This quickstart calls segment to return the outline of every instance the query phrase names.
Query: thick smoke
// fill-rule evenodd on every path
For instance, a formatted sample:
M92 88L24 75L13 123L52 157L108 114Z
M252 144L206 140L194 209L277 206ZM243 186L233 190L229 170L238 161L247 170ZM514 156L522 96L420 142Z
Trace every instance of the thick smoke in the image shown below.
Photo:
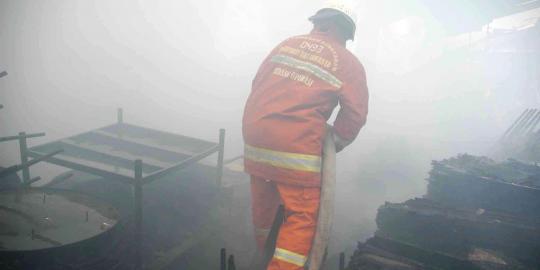
M251 81L260 63L276 43L290 36L308 32L311 26L307 19L323 1L258 1L238 0L219 1L129 0L108 1L58 0L52 1L0 0L0 71L8 69L9 75L0 80L0 103L5 106L0 112L0 136L13 135L20 131L47 133L47 137L32 139L32 146L114 123L116 108L124 108L126 122L216 141L219 128L227 128L226 158L242 154L240 127L244 103L250 91ZM426 176L430 161L463 152L486 154L507 126L525 107L538 104L538 63L525 56L508 59L504 56L486 57L485 28L479 27L461 35L447 30L421 1L402 1L398 7L386 1L365 0L358 3L359 22L356 40L348 45L366 67L370 92L370 111L367 124L355 142L338 156L338 187L335 229L332 252L348 249L373 233L375 209L386 200L399 201L424 193ZM0 167L19 163L18 146L14 143L0 144ZM31 173L44 177L41 184L63 170L49 165L38 165ZM499 27L514 23L502 21ZM531 17L540 14L536 9Z

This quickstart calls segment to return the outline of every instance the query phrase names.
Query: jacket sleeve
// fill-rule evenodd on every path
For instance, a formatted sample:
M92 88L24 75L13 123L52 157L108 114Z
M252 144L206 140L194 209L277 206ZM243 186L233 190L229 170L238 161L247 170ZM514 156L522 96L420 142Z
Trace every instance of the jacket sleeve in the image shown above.
M361 64L357 62L351 73L345 76L342 87L338 95L340 105L340 109L334 123L334 129L336 137L336 146L343 148L353 142L360 130L364 126L366 122L368 111L368 101L369 97L365 71Z

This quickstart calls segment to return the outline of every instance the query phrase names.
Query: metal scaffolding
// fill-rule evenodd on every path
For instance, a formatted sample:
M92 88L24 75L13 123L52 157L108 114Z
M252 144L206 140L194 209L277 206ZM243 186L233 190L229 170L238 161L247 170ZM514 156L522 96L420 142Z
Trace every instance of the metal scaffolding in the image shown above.
M222 184L225 130L220 128L218 143L203 140L128 124L123 121L123 111L119 108L117 116L117 123L104 127L41 145L20 150L29 156L37 159L45 157L52 152L57 153L54 157L49 157L46 161L53 164L85 172L131 185L134 191L133 206L136 246L135 265L140 269L142 265L142 254L143 186L169 174L187 167L213 154L218 152L216 179L217 185Z

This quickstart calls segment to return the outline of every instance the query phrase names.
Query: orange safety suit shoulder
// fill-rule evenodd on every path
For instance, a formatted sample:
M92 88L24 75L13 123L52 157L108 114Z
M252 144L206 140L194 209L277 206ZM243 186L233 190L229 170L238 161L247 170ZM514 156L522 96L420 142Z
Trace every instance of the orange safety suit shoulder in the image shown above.
M368 90L364 68L357 58L342 45L324 34L312 32L308 35L296 36L288 39L279 44L262 63L252 83L252 90L245 107L243 119L243 134L245 145L245 169L250 175L280 183L312 187L320 187L322 144L327 122L338 103L340 108L333 126L338 143L346 145L353 141L361 128L365 124L368 111Z

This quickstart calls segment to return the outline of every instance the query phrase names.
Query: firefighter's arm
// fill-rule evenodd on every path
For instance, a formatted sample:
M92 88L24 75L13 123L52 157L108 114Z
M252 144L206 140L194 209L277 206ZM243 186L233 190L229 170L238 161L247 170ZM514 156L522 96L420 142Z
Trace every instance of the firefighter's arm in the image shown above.
M354 141L360 130L366 122L368 111L368 103L369 95L364 68L360 66L357 71L344 81L338 96L340 105L340 109L334 123L334 132L336 144L336 151L340 151Z

